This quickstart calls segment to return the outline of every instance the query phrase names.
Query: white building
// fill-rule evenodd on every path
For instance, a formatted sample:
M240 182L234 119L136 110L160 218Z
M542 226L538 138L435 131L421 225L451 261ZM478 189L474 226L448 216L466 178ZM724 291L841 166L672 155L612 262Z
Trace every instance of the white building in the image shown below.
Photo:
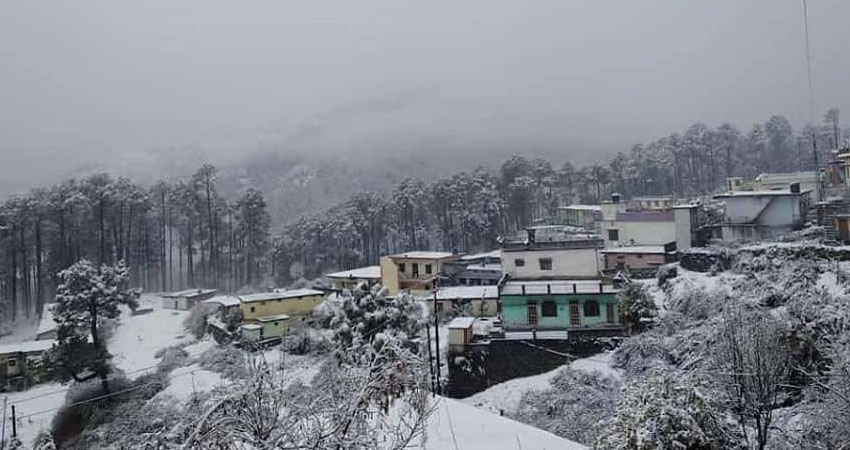
M599 251L603 246L603 240L597 235L562 233L557 233L555 227L529 228L525 239L506 240L502 244L502 272L510 278L519 279L575 278L594 278L599 276L600 266Z
M665 245L676 240L675 221L674 212L670 209L655 209L651 210L629 209L625 203L620 202L618 196L615 195L611 202L607 202L602 205L602 220L599 227L606 248L622 246L647 245L656 246Z
M724 241L747 240L763 240L774 239L780 235L798 229L803 226L808 208L809 191L802 191L797 187L793 187L789 190L781 191L776 190L768 191L742 191L716 195L715 198L724 201L725 205L724 219L720 226L721 230L721 237Z

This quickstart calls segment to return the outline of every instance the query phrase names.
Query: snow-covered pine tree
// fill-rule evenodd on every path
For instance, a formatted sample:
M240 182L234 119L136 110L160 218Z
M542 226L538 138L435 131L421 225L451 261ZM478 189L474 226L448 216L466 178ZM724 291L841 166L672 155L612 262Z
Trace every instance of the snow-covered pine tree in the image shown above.
M114 266L103 265L98 267L86 260L81 260L59 274L61 282L57 290L54 318L58 325L57 334L58 345L52 355L59 377L64 380L73 379L77 382L99 377L104 390L108 390L107 377L110 371L109 361L110 357L100 328L103 320L117 318L120 314L119 305L125 305L135 309L137 305L138 292L127 287L128 277L128 270L122 261Z

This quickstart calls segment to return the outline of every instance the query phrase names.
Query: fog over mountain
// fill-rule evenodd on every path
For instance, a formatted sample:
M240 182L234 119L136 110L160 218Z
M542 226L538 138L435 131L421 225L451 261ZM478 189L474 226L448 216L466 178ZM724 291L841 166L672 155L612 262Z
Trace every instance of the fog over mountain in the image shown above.
M514 151L585 162L603 158L634 143L667 134L700 120L714 125L727 120L744 128L773 114L786 115L797 128L810 120L805 61L802 6L798 1L575 0L428 2L377 0L321 2L270 1L239 3L222 1L50 2L6 0L0 8L0 193L23 190L51 179L107 168L143 180L191 171L202 160L210 160L235 175L269 158L361 167L378 167L391 178L393 168L426 176L441 171L491 163ZM850 111L850 53L850 1L820 0L809 4L814 85L814 121L827 106Z

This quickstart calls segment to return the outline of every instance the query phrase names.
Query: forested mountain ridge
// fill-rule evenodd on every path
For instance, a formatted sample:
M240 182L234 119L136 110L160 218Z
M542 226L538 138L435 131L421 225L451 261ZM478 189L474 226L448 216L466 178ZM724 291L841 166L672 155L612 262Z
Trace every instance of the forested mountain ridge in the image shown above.
M491 157L474 165L470 155L455 158L433 157L440 152L390 155L370 161L340 156L327 166L328 156L263 154L222 170L205 163L190 177L170 177L145 186L125 178L96 173L9 198L0 209L0 285L3 318L34 314L55 292L57 273L82 258L107 264L122 259L131 267L131 283L152 291L197 287L214 287L233 292L245 287L285 286L302 278L311 279L326 271L376 263L382 254L418 249L470 252L495 247L498 236L550 218L557 206L577 202L597 202L616 191L627 197L646 195L702 196L720 187L727 176L749 176L766 171L810 170L849 134L840 129L837 111L829 112L823 126L810 126L795 134L788 120L776 115L744 132L727 123L715 128L700 124L615 155L610 161L581 166L568 162L553 164L549 159L515 155L502 160Z

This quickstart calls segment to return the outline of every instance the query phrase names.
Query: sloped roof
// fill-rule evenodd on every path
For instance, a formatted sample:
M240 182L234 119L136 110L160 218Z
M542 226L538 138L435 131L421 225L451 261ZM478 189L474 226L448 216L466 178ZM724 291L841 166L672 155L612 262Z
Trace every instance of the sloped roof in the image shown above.
M241 303L239 298L235 296L229 295L221 295L223 296L218 296L205 300L204 303L211 304L218 304L226 307L237 306Z
M38 341L29 341L5 344L0 345L0 354L5 354L21 352L36 352L50 350L56 342L55 340L40 340Z
M165 298L175 298L184 297L189 298L202 295L207 295L216 293L218 289L189 289L181 291L175 292L162 294L161 296Z

